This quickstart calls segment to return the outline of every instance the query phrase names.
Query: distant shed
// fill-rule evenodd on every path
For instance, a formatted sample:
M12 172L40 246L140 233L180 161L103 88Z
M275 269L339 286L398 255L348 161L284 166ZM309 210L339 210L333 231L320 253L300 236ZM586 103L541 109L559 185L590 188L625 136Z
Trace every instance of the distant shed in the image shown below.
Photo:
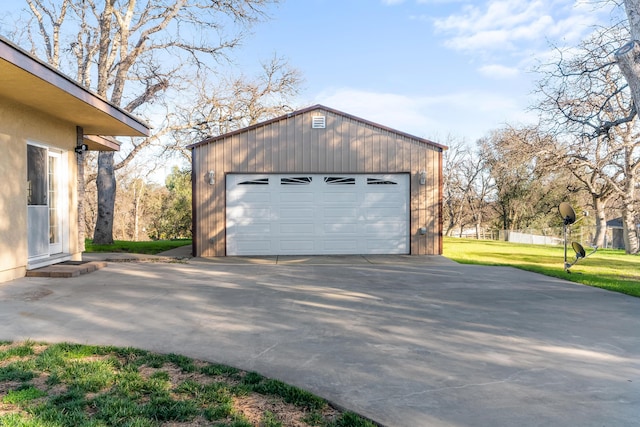
M397 254L426 255L442 254L442 152L447 147L321 105L317 105L191 145L193 180L193 252L195 256L257 255Z
M624 236L624 226L622 216L614 219L607 221L607 231L611 231L610 243L608 242L606 243L606 247L614 249L625 249ZM640 236L640 224L636 224L636 231Z

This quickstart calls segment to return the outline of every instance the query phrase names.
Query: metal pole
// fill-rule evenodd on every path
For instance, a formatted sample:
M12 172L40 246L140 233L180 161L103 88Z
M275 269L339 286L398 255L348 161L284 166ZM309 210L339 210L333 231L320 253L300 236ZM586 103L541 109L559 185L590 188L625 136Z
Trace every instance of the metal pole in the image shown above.
M566 221L565 221L563 229L564 231L564 265L565 271L567 268L567 226Z

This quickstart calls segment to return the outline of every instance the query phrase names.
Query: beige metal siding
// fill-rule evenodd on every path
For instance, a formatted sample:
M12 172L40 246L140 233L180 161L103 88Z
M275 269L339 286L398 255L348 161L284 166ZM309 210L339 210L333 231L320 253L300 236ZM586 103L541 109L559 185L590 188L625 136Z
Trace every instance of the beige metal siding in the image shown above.
M430 145L402 134L329 111L319 109L295 115L206 143L196 145L193 149L195 237L198 256L224 256L226 247L225 224L225 175L231 173L409 173L411 177L410 201L410 254L439 254L441 250L440 209L441 179L440 175L441 147ZM313 115L326 115L326 129L311 129ZM206 178L208 170L215 170L215 185L209 185ZM419 185L421 170L427 171L427 185ZM420 227L427 227L427 235L421 235L419 231Z

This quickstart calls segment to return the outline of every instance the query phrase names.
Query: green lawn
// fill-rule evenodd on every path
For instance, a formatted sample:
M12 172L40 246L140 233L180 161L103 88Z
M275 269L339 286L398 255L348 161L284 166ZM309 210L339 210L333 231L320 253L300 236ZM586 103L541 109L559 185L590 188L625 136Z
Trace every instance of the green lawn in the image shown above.
M570 269L571 273L564 272L564 248L560 246L552 246L519 244L500 241L491 241L451 238L444 238L444 256L461 263L472 264L509 266L539 273L634 296L640 297L640 256L632 255L626 255L624 251L601 249L589 257L581 260ZM574 252L569 246L568 251L568 259L573 262ZM586 248L589 254L590 249Z
M87 239L85 242L86 252L116 252L131 253L148 254L152 255L186 245L191 245L192 239L163 240L151 241L140 241L140 242L116 240L113 245L94 245L91 240Z
M131 348L103 347L64 343L52 345L28 341L18 343L0 342L0 426L11 427L151 427L174 426L283 427L288 425L334 427L374 427L374 424L353 413L332 408L326 401L310 393L255 373L241 371L232 367L193 360L177 354L164 355Z

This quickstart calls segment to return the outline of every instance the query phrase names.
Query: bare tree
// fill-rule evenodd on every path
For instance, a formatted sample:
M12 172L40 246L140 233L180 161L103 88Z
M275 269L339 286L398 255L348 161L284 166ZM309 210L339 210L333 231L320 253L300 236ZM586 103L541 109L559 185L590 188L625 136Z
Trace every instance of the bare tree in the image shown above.
M462 219L465 201L465 184L462 171L464 163L469 161L469 149L465 141L461 139L456 139L450 136L447 139L446 144L449 148L443 154L443 194L444 216L446 222L445 231L445 236L451 236L455 227L463 222Z
M462 168L463 174L465 181L470 183L469 189L466 193L466 200L470 216L475 228L476 239L485 238L485 231L484 222L487 217L487 209L489 205L489 197L492 191L491 180L482 157L479 153L473 153L468 162L463 163Z
M64 68L68 64L62 63L61 54L69 54L79 82L94 89L97 93L127 111L142 114L152 103L160 98L172 87L210 72L210 68L231 49L237 46L249 25L264 17L263 7L278 0L211 1L207 0L65 0L61 2L42 0L26 0L31 12L36 18L39 43L32 38L34 52L44 49L47 60L54 66ZM95 243L111 243L115 197L115 171L128 163L144 148L154 142L154 138L132 141L130 150L116 166L113 152L99 152L97 181L98 208L94 239ZM231 36L224 34L231 26L235 30Z
M640 104L640 0L624 0L624 5L628 21L629 34L627 42L615 52L615 59L630 88L632 98L636 106Z
M448 136L445 144L450 148L443 154L443 194L444 216L446 223L445 235L452 236L455 228L459 230L458 236L462 237L465 227L472 224L475 228L476 238L480 238L484 231L483 224L485 217L484 211L488 203L487 199L490 190L489 179L483 158L477 153L463 140Z
M638 241L635 228L636 218L635 185L637 181L640 143L634 136L637 132L635 104L630 96L629 87L612 58L619 39L626 37L627 29L621 25L613 27L597 31L569 54L558 50L558 61L538 69L545 75L539 83L539 93L543 96L537 107L541 113L541 125L556 136L549 144L538 147L540 158L556 163L572 172L580 189L587 191L591 197L596 216L596 231L595 244L600 245L604 243L606 228L606 209L614 196L626 201L621 207L625 229L625 246L628 253L637 253Z
M564 154L561 150L555 151L560 154L558 157L563 163L581 185L578 189L586 190L591 199L591 205L595 214L596 231L593 244L599 247L603 247L605 243L607 225L607 209L611 201L615 195L614 189L609 180L606 178L609 161L601 156L597 146L602 143L603 138L597 138L595 142L595 156L591 157L585 156L586 150L579 155Z
M556 214L557 205L566 197L568 192L566 177L549 167L539 158L539 147L549 144L551 137L534 126L517 128L508 126L494 131L478 142L485 166L492 179L493 205L498 215L501 229L508 231L525 228L546 226Z
M177 108L165 117L168 123L166 128L171 130L171 137L173 144L170 148L184 154L187 159L191 155L184 150L186 145L212 136L216 136L270 119L294 110L293 103L300 90L303 80L299 71L291 67L284 58L273 56L269 61L262 63L261 71L258 75L250 77L244 75L227 77L213 86L201 81L192 83L200 86L193 86L187 91L193 95L191 105Z
M640 104L640 0L624 0L624 5L628 20L630 40L615 52L615 58L619 67L629 86L635 108ZM626 212L623 216L623 221L625 245L627 252L636 253L640 250L640 241L636 224L637 220L633 212ZM628 150L626 163L624 167L629 172L635 175L640 167L640 160L638 155L631 150ZM632 203L636 201L633 193L636 189L637 180L630 180L627 184L627 189L631 194L626 193L624 203Z

